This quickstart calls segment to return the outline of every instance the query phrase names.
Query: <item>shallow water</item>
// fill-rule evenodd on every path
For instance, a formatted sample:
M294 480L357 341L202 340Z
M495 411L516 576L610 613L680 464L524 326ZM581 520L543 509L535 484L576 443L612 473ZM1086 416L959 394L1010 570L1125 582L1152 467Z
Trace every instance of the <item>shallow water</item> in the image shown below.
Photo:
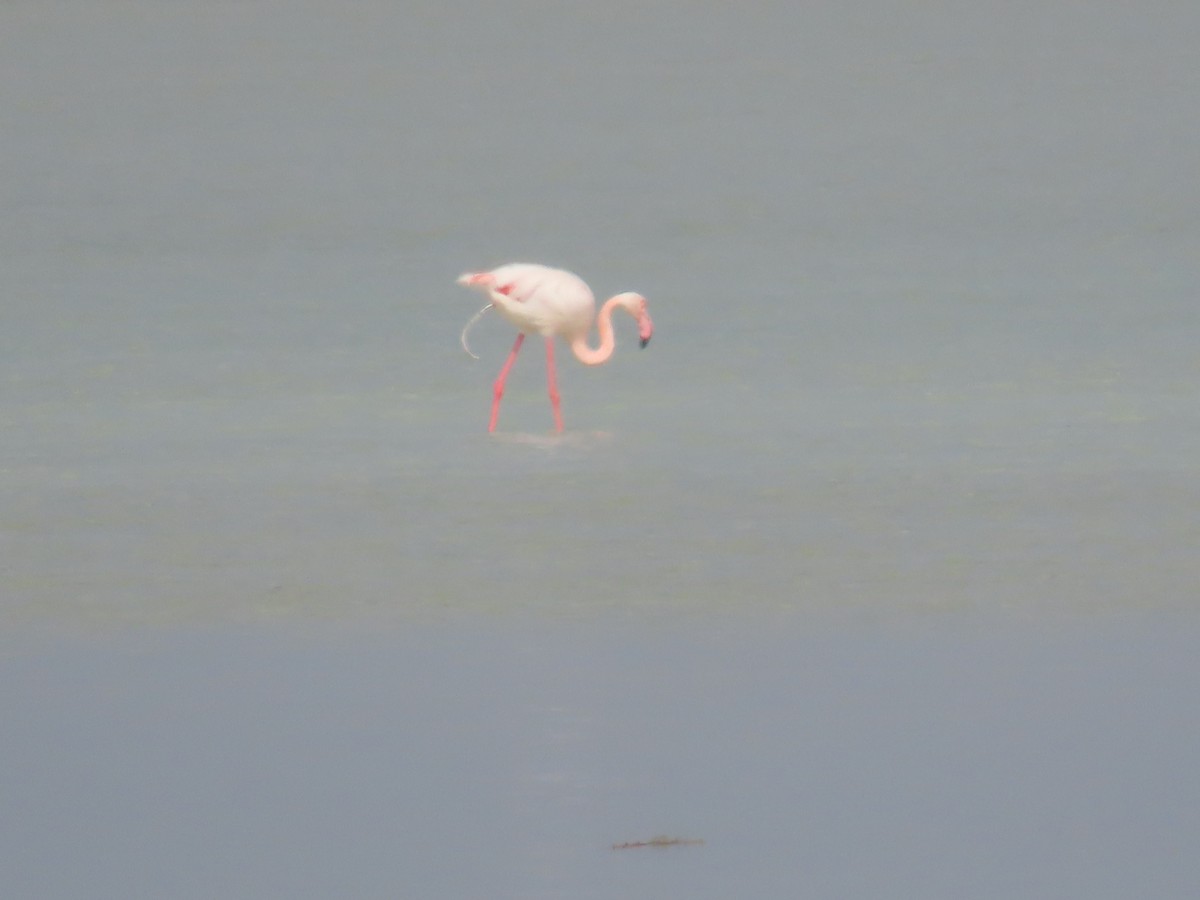
M924 896L1130 896L1133 884L1180 896L1197 883L1191 705L1200 537L1200 338L1195 11L1160 7L899 8L880 2L740 11L672 4L430 6L64 2L0 8L0 101L7 175L0 187L0 617L8 778L10 870L32 895L380 894L542 896L889 894L901 883ZM628 322L606 367L559 366L567 433L554 436L537 346L517 362L495 436L485 434L491 382L513 338L496 316L472 330L473 361L457 340L478 299L452 283L459 272L522 258L571 267L603 296L633 288L649 297L657 335L640 351ZM705 845L616 855L609 845L667 832Z
M875 627L856 620L832 625L775 615L551 621L539 614L425 623L371 633L342 625L158 630L109 639L56 640L0 654L6 816L0 824L8 888L21 896L468 896L612 898L634 896L988 896L1187 897L1197 884L1198 789L1193 772L1200 736L1191 701L1198 688L1195 619L1120 617L1050 625L946 615ZM661 835L705 841L703 845L615 851L612 845Z

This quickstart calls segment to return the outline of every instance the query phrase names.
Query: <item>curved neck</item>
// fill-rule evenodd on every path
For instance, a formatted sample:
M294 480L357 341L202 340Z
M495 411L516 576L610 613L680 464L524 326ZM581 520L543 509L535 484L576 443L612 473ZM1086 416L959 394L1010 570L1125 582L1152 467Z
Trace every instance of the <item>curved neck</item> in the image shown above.
M611 356L615 347L615 339L611 321L613 309L621 303L622 295L617 295L606 301L601 308L596 320L596 325L599 336L599 345L594 349L587 344L587 333L581 333L570 339L570 348L578 360L585 365L598 365L607 361Z

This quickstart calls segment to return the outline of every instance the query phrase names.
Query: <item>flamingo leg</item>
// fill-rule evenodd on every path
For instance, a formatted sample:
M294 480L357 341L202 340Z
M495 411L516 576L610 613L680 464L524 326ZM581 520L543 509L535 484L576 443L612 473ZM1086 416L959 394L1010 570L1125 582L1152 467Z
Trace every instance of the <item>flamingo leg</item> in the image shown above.
M560 406L560 397L558 389L554 355L554 337L547 337L546 342L547 374L549 395L555 420L556 430L561 433L563 429L563 424Z
M519 333L508 357L500 371L493 385L493 392L494 396L489 425L489 432L494 432L497 422L500 403L507 378L525 338L524 333Z

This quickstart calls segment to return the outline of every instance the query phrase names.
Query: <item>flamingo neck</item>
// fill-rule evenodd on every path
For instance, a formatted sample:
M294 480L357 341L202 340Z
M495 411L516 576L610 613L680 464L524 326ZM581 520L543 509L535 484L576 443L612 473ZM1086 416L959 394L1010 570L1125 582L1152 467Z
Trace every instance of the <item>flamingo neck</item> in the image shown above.
M611 320L614 308L622 304L622 295L617 295L606 301L601 308L596 320L596 326L599 337L599 344L594 349L587 344L587 332L578 334L569 340L570 349L578 360L585 365L593 366L603 364L610 358L615 348L615 338Z

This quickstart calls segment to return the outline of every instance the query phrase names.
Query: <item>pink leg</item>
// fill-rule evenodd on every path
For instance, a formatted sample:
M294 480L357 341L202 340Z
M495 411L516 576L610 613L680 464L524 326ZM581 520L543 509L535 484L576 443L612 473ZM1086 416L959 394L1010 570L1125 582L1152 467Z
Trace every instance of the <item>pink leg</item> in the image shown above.
M554 338L546 338L547 371L549 394L555 420L556 430L561 433L563 429L563 425L560 407L560 396L558 391L554 355Z
M507 378L525 338L524 333L519 333L512 349L505 363L499 373L494 383L493 388L494 396L488 432L494 432L497 423L499 407Z

